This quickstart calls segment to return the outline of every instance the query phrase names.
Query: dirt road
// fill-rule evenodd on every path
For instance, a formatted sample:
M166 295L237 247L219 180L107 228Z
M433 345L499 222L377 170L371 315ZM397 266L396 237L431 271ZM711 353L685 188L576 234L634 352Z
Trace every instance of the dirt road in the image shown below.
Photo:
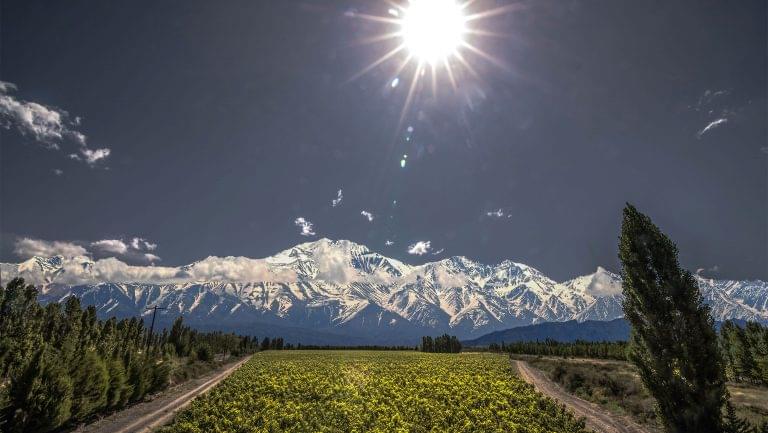
M188 405L194 398L210 389L227 377L250 358L250 356L235 363L224 367L200 378L191 380L165 392L160 396L148 402L136 405L76 430L79 433L143 433L148 432L171 421L176 413Z
M649 431L643 428L628 418L609 413L595 404L569 394L556 384L552 382L540 371L532 367L524 361L514 360L515 365L521 378L534 385L538 391L568 406L577 416L586 418L587 427L598 433L649 433Z

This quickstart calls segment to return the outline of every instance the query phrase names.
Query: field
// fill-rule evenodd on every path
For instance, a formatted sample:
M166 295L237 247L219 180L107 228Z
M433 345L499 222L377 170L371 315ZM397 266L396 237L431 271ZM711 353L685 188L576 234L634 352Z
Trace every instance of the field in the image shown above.
M491 354L429 354L414 352L356 351L267 351L257 355L213 390L195 401L177 416L175 423L162 429L162 433L205 432L515 432L523 433L554 432L583 432L583 423L575 419L559 405L535 392L532 387L515 377L508 357Z
M532 366L545 372L550 379L560 385L567 391L581 398L598 404L611 412L621 415L628 415L651 431L658 432L663 431L654 411L654 400L644 388L634 366L626 362L588 359L571 359L515 355L516 358L525 360ZM736 409L737 415L756 425L768 420L768 388L750 385L728 383L728 389L731 399Z

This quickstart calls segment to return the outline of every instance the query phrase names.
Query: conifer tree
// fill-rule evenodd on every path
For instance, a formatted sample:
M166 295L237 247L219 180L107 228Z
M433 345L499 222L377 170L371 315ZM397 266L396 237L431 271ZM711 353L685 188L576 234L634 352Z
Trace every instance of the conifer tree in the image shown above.
M53 430L60 426L70 418L73 392L73 385L65 369L59 364L59 360L49 355L45 349L39 349L24 369L20 376L13 378L10 391L11 407L17 409L6 418L11 419L10 431L27 432L45 432Z
M752 433L749 423L740 418L736 415L735 410L733 406L730 401L726 403L726 413L724 421L724 433Z
M707 306L703 304L697 283L691 273L680 268L675 244L655 226L650 219L628 204L624 211L619 247L619 257L623 265L624 312L632 328L629 358L637 367L644 385L655 398L660 418L668 433L719 433L723 431L721 410L726 394L722 360L717 344L717 338Z
M71 367L70 375L72 378L74 388L72 410L72 417L76 420L81 421L85 420L88 416L100 410L106 405L109 388L109 373L107 367L101 358L93 351L89 350L82 355Z

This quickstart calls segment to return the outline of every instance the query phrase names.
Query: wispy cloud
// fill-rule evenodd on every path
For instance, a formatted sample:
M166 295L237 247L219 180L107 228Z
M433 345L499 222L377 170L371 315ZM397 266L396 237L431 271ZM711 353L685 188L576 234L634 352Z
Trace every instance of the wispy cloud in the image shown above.
M713 90L707 89L699 98L696 105L693 107L695 111L704 112L710 114L712 114L716 108L715 106L723 102L721 100L731 95L729 90Z
M728 122L728 118L719 118L713 121L712 121L697 133L697 137L700 138L705 134L710 131Z
M150 253L146 253L145 252L144 257L149 263L153 263L159 261L161 261L161 258L158 256L154 254Z
M29 258L33 256L41 256L46 257L57 256L72 257L89 255L89 252L82 246L72 242L60 241L48 241L30 238L19 238L14 245L14 253L21 258Z
M22 135L31 137L37 142L50 149L59 150L64 142L72 142L79 146L78 153L70 153L69 157L76 160L83 161L92 166L109 156L111 152L109 148L90 149L87 145L87 137L76 129L81 123L79 116L72 119L66 111L39 103L21 100L10 94L18 89L14 84L0 81L0 127L7 129L16 128Z
M387 239L385 242L386 247L387 246L391 246L394 245L394 242L390 240Z
M408 248L407 253L414 255L423 255L427 253L431 250L431 241L419 241L410 245Z
M145 239L140 237L133 237L130 243L131 248L135 250L142 250L153 251L157 249L157 243L152 243Z
M435 256L440 254L444 252L446 250L443 248L441 249L436 251L431 254L434 255L435 255Z
M60 176L64 174L63 170L56 168L58 169L54 169L53 172L56 176Z
M496 209L498 210L490 211L486 212L486 216L496 218L501 218L505 215L502 209Z
M699 276L702 276L702 274L707 273L715 273L719 272L720 269L718 265L714 265L714 266L707 268L698 268L695 273Z
M372 222L374 220L374 216L371 212L364 210L362 212L361 210L361 215L365 217L369 222Z
M301 228L300 234L303 236L313 236L317 234L314 231L314 224L303 217L297 217L294 222L295 225Z
M332 207L336 207L341 204L341 203L343 199L343 193L342 189L339 189L337 192L337 196L336 198L332 200Z

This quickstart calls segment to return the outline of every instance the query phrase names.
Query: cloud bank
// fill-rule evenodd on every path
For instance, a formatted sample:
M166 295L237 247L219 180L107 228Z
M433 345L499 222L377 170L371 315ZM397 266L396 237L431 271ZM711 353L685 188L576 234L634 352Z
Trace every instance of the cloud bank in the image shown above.
M66 258L70 258L80 256L84 256L89 254L85 248L72 242L56 241L46 241L37 239L25 238L17 239L14 249L14 253L21 258L26 259L36 256L50 257L53 256L62 256Z

